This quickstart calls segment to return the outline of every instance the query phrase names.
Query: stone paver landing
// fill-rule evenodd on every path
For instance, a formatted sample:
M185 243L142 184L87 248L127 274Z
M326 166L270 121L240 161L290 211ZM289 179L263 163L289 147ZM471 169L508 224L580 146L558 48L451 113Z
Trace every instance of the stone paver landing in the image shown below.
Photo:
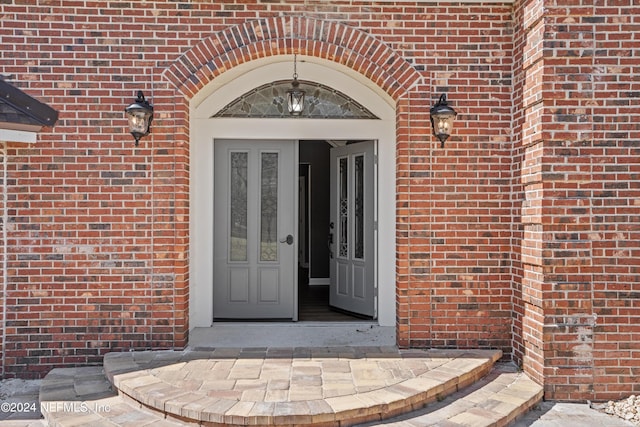
M218 425L350 425L360 422L383 419L414 410L471 384L489 372L494 363L502 356L498 350L399 350L395 348L356 348L329 349L220 349L207 351L111 353L105 356L104 371L119 392L166 416L188 421Z

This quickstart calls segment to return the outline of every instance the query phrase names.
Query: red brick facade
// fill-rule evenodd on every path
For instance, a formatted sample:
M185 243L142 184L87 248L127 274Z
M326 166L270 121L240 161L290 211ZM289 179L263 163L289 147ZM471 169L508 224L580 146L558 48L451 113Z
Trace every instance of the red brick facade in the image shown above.
M4 376L41 376L55 366L98 363L107 351L154 348L183 348L189 340L189 102L205 85L232 68L260 58L297 53L339 63L368 78L396 101L397 234L395 267L398 345L405 347L499 348L545 386L548 399L609 399L640 392L640 99L640 8L630 0L600 5L531 0L512 4L319 1L120 2L34 1L0 2L0 75L60 111L60 121L32 146L8 144L5 267L3 369ZM155 115L152 133L136 148L126 131L123 110L140 88L153 100ZM459 114L454 133L443 149L431 134L428 109L444 91Z
M525 370L544 383L547 394L559 399L616 398L622 394L640 391L640 347L638 343L640 304L640 224L639 220L640 172L640 89L637 36L640 29L639 8L630 1L594 6L568 1L557 4L521 4L515 10L514 98L516 102L514 160L522 187L514 189L514 194L522 193L521 214L522 232L520 281L522 302L516 309L523 320L517 327L521 340L516 348L523 348Z

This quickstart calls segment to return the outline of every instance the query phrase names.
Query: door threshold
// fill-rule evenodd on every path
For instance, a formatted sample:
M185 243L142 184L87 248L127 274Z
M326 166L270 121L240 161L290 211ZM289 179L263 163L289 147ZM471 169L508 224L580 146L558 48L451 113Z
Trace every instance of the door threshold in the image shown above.
M305 347L359 347L364 346L381 347L396 346L396 332L394 326L380 326L374 321L368 321L333 322L318 322L314 321L294 322L215 322L210 328L195 328L190 332L189 343L189 348L253 348L257 347L276 348Z

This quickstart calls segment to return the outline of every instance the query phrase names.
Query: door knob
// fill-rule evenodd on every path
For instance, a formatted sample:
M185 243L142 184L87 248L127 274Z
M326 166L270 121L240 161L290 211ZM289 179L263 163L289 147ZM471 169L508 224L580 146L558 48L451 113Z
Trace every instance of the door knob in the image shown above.
M294 239L292 235L290 234L286 236L286 238L280 240L280 243L287 243L288 245L292 245L294 241Z

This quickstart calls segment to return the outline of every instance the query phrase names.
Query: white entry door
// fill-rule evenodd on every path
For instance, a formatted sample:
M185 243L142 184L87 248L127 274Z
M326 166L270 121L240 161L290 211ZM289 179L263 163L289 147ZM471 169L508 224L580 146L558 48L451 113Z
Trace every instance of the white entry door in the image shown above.
M216 140L214 144L215 167L214 186L214 319L294 319L294 292L297 282L295 267L295 238L296 222L295 193L297 189L297 168L294 141Z
M367 141L331 149L331 168L330 244L331 248L330 271L330 305L341 309L375 318L377 314L376 307L374 209L375 205L374 178L374 141Z

